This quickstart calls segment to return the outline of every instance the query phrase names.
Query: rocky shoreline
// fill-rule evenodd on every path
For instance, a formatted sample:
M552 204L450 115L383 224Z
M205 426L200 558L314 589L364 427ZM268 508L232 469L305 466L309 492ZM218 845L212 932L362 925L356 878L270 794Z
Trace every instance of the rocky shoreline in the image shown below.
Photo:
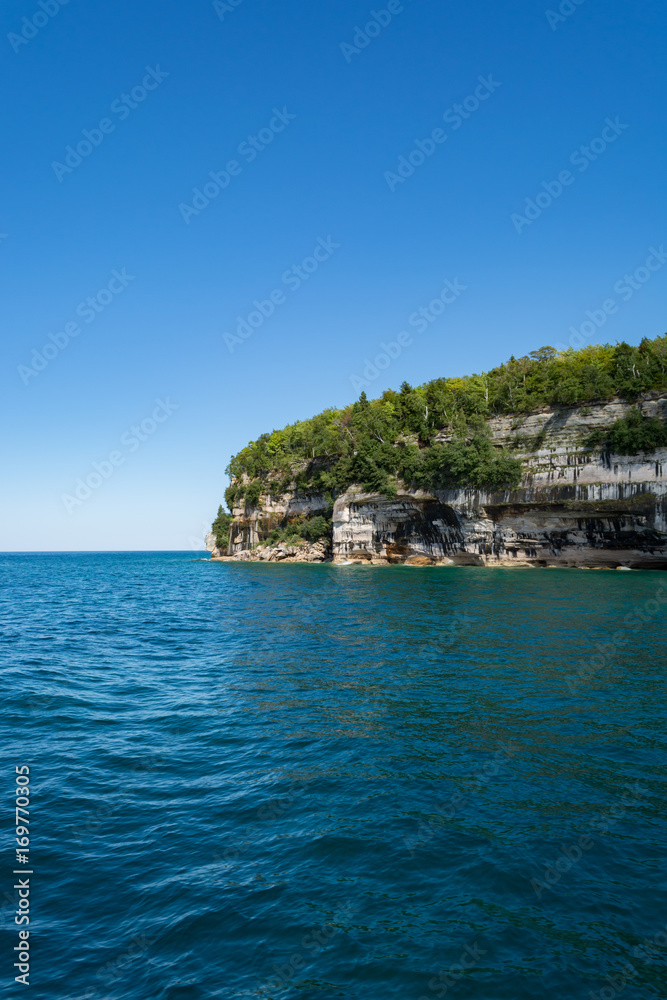
M330 536L314 543L294 539L270 545L271 531L295 518L321 516L330 502L324 495L299 493L294 487L278 498L270 497L260 506L234 508L227 550L219 551L212 536L207 539L212 558L237 561L365 563L369 565L562 567L667 569L667 448L649 454L615 455L589 448L590 432L604 430L638 404L644 415L667 420L667 394L649 393L634 405L620 399L585 406L547 407L520 417L497 417L488 421L494 444L511 448L522 463L523 479L517 488L494 491L467 488L431 491L409 489L400 483L395 497L364 491L354 485L334 500Z

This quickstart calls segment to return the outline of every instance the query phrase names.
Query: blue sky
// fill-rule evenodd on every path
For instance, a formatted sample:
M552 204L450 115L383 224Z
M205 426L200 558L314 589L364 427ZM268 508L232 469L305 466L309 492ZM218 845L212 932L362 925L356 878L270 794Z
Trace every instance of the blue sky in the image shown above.
M2 325L3 487L0 550L195 549L223 497L228 458L258 434L358 397L360 379L372 397L387 387L480 370L547 344L562 346L610 298L619 308L584 343L664 334L665 148L665 7L657 2L481 0L451 6L432 0L277 4L264 0L85 4L80 0L4 0L0 38L4 144L0 242ZM385 342L395 356L382 371L373 365Z

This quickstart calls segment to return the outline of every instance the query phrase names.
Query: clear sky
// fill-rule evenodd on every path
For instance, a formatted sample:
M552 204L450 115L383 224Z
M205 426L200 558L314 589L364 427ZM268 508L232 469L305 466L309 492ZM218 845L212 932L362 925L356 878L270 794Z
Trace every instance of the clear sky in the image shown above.
M357 398L362 380L371 398L386 388L484 369L544 345L566 346L588 320L578 342L638 340L665 333L665 58L667 12L659 0L562 0L477 0L455 5L436 0L363 0L116 1L4 0L0 41L4 105L0 242L2 325L3 486L0 550L196 549L223 498L228 457L261 433Z

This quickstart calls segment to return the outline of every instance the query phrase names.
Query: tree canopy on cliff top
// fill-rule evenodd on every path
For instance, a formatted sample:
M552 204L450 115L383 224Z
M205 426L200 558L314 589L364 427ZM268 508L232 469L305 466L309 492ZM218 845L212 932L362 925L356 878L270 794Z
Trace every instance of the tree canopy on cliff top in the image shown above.
M547 346L484 373L461 377L436 379L414 388L404 382L399 392L389 389L379 398L369 402L363 392L357 402L342 409L327 409L314 417L262 435L231 459L227 472L235 480L251 479L251 485L233 484L227 492L229 506L245 492L247 502L257 502L262 492L286 490L295 476L298 488L336 491L356 482L379 492L392 492L392 476L414 485L434 488L458 485L497 487L518 483L520 464L507 453L500 453L492 446L484 420L500 414L522 414L546 405L566 406L621 397L631 401L650 390L667 390L667 334L652 340L643 339L637 348L623 342L559 351ZM434 438L443 431L451 440L439 444Z

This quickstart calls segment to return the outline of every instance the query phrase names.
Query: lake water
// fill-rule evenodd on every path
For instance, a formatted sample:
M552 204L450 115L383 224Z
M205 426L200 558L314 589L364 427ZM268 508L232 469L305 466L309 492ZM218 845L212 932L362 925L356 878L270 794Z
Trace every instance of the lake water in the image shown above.
M16 945L13 807L15 767L30 767L30 980L34 997L64 1000L194 1000L198 998L302 998L508 1000L664 997L667 948L665 780L665 695L667 576L660 573L213 563L183 552L0 556L4 701L2 743L6 795L2 971L5 991L18 995L13 966Z

